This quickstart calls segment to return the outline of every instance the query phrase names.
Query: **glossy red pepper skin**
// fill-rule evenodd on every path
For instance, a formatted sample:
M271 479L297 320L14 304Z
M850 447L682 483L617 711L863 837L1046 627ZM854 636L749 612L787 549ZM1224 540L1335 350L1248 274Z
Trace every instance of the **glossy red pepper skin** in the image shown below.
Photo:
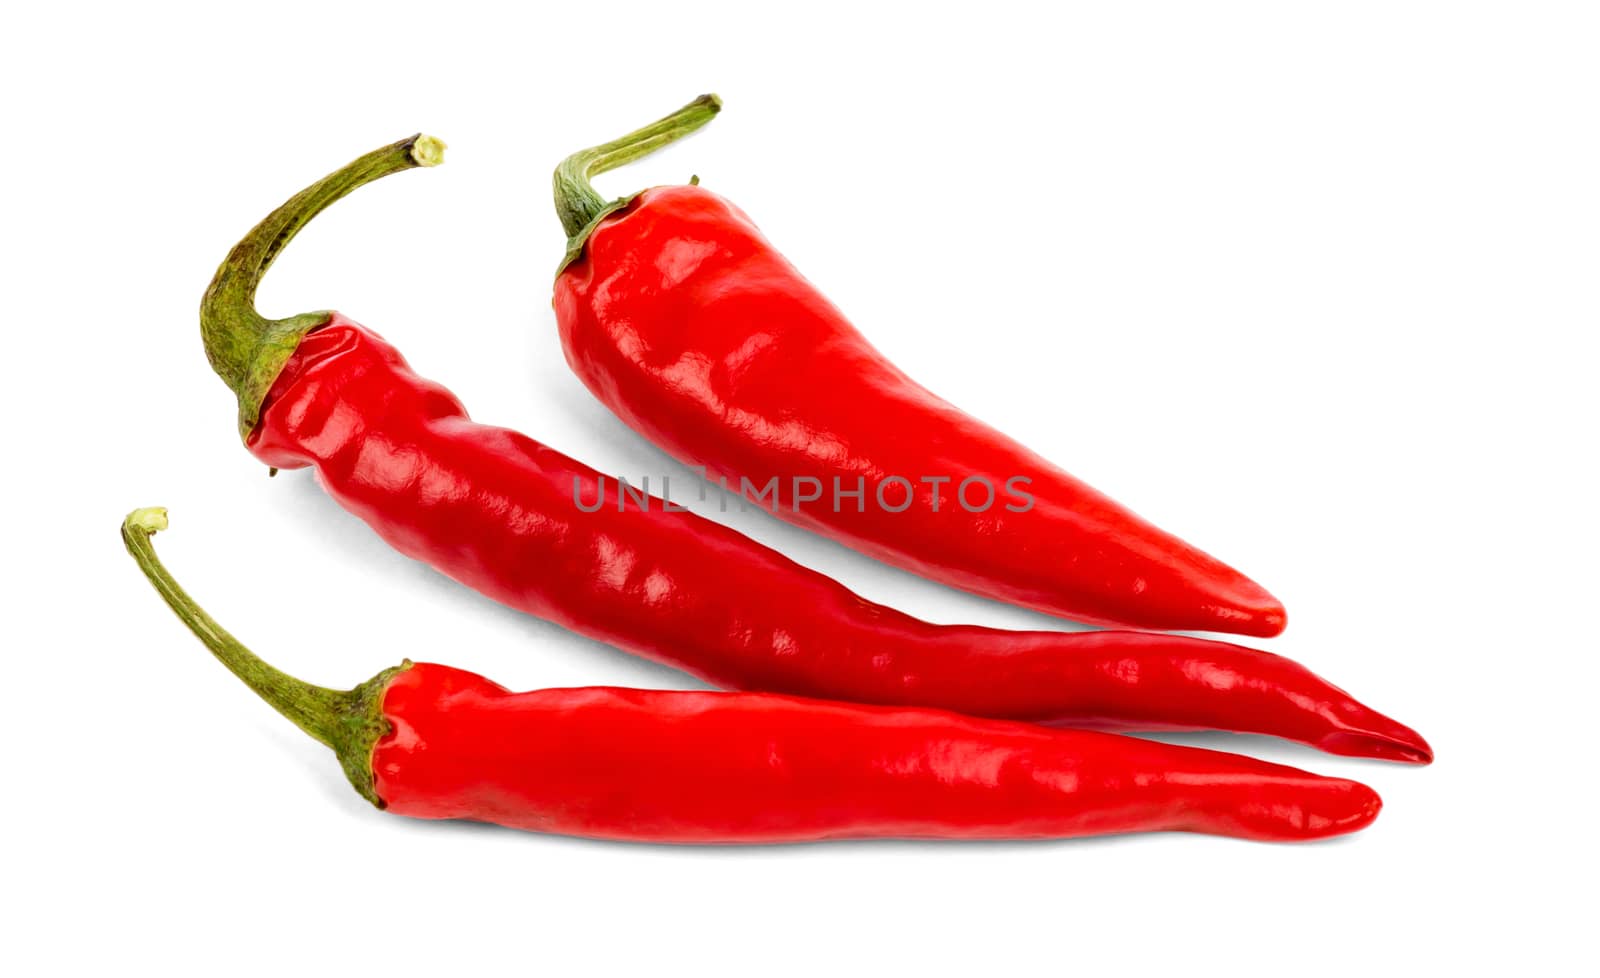
M607 506L588 514L573 499L595 500L598 473L520 433L472 423L453 394L413 373L396 350L370 331L334 313L327 325L305 336L270 390L247 445L260 460L278 468L313 467L332 496L400 551L501 602L727 687L884 704L928 706L999 718L1124 729L1212 728L1283 736L1338 753L1419 762L1432 759L1428 746L1415 732L1362 705L1292 661L1268 653L1188 637L1119 632L1014 632L971 626L936 626L874 603L721 524L652 501L646 511L630 500L619 513L614 481Z
M205 612L163 567L150 538L168 526L164 508L130 512L122 527L123 544L162 599L220 662L286 718L336 753L353 787L380 808L420 818L480 820L526 830L641 842L758 843L877 837L965 839L1062 837L1135 831L1184 830L1272 841L1300 841L1355 831L1373 821L1382 803L1369 787L1238 756L1107 735L969 718L941 711L874 707L766 694L587 688L514 693L477 675L441 665L402 663L345 692L312 685L266 664Z
M776 250L736 206L697 185L650 189L599 219L555 281L554 304L566 359L587 387L624 422L675 457L753 499L775 477L783 494L775 515L932 580L1042 612L1096 624L1273 636L1284 630L1285 610L1267 591L1232 568L1150 524L1045 459L930 393L889 362ZM898 475L916 488L909 510L888 513L874 502L879 482ZM957 484L971 476L987 479L997 498L981 513L968 512L956 499ZM796 477L815 477L824 486L824 500L797 508L789 488ZM853 490L864 476L867 502L832 506L834 484ZM1020 475L1034 503L1027 512L1009 512L1005 504L1027 505L1003 487ZM923 478L949 477L939 504ZM888 484L885 499L895 507L906 497L902 484ZM970 502L976 509L986 497L980 482L972 484Z
M371 757L376 791L390 812L425 818L473 819L535 831L630 841L684 843L769 843L851 838L1040 839L1141 831L1182 830L1270 841L1311 840L1358 830L1374 819L1382 803L1367 786L1229 754L1080 731L1060 731L920 709L888 709L762 694L587 688L514 693L475 674L422 663L395 675L382 702L392 732L378 741Z

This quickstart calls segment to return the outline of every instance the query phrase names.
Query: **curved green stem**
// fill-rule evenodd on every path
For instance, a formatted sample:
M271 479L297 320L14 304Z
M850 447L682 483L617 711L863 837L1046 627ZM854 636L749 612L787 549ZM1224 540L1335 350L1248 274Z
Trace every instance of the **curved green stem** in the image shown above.
M178 617L224 665L271 706L316 740L335 750L348 777L359 792L380 808L384 806L374 790L371 763L372 747L390 728L381 711L382 696L393 676L409 666L409 662L386 671L351 690L341 691L314 685L282 672L258 657L207 614L170 575L156 554L150 536L168 527L166 509L157 507L133 510L121 526L125 546L152 585Z
M593 177L643 157L701 128L721 110L721 99L713 94L706 94L666 117L618 139L574 153L557 166L553 177L555 207L569 240L568 254L562 268L577 256L594 225L605 215L627 203L632 197L607 201L596 192L590 182Z
M329 313L323 310L272 321L257 313L254 298L260 281L280 251L309 221L332 203L362 185L401 170L442 163L444 144L431 136L417 135L364 155L298 193L261 222L233 248L216 273L201 302L200 319L206 354L213 368L238 396L240 434L247 436L256 423L265 396L304 335L327 321Z

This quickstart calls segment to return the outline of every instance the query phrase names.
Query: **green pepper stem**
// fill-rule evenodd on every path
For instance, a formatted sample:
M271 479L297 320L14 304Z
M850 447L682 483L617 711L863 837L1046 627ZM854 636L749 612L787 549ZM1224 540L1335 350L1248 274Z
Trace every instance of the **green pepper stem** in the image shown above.
M410 663L384 672L354 689L340 691L310 684L273 667L248 649L201 608L168 572L156 554L150 537L168 527L167 511L161 507L136 509L125 518L121 531L124 544L148 580L176 615L219 661L277 711L315 739L336 751L355 788L380 808L383 804L374 791L370 760L373 745L389 728L381 713L382 694L391 678Z
M701 128L721 110L721 99L713 94L706 94L666 117L618 139L574 153L559 165L554 174L555 207L569 240L569 252L579 250L591 226L606 213L625 203L628 198L608 202L595 191L590 182L593 177L643 157Z
M364 155L298 193L261 222L235 246L219 268L201 302L200 319L206 354L213 368L238 397L240 433L246 436L254 427L265 396L304 335L327 321L327 311L307 313L278 320L267 319L254 308L259 282L284 246L321 211L354 189L392 173L421 166L435 166L443 161L444 144L431 136L416 135Z

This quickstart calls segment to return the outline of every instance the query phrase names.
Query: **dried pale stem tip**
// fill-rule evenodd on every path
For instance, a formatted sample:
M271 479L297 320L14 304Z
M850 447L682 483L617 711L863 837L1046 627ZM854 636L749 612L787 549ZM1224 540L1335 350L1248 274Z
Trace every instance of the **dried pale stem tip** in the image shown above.
M147 534L152 534L169 529L168 514L166 507L148 507L134 510L126 517L125 524Z
M441 164L444 160L444 152L448 145L443 141L428 135L418 135L410 150L412 158L418 166L429 167Z

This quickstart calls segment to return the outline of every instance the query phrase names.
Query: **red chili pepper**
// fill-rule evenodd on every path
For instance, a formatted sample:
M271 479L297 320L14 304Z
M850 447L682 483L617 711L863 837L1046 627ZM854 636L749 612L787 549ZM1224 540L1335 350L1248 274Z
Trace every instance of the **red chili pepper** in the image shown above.
M888 361L763 236L738 207L696 185L660 187L607 204L588 179L646 154L705 124L721 107L709 94L643 130L569 157L556 172L554 198L570 244L555 285L554 304L567 361L590 390L623 421L664 450L790 521L933 580L1028 608L1096 624L1275 636L1285 627L1284 607L1263 588L1221 562L1158 529L1024 447L931 394Z
M222 266L201 314L211 362L237 392L248 448L269 466L312 467L329 493L400 551L497 600L635 653L676 666L721 686L881 704L930 706L1001 718L1126 728L1213 728L1283 736L1345 754L1427 763L1432 753L1417 733L1367 708L1287 658L1185 637L1108 632L1070 634L934 625L866 601L839 584L724 526L646 497L584 513L575 500L593 501L602 491L600 474L517 432L474 424L449 391L412 373L399 353L375 334L333 312L271 322L253 311L254 287L277 250L317 211L361 183L415 165L413 142L405 141L368 155L298 195L251 232Z
M632 841L686 843L765 843L860 837L1043 838L1160 830L1191 831L1269 841L1309 840L1355 831L1374 820L1382 802L1368 786L1229 754L1081 731L1060 731L923 709L891 709L764 694L581 688L514 693L473 673L439 665L404 663L347 692L317 687L286 675L256 657L204 612L163 568L149 538L167 525L164 509L130 513L122 528L125 545L166 602L226 667L307 733L335 750L354 788L378 807L413 817L480 820L526 830Z

